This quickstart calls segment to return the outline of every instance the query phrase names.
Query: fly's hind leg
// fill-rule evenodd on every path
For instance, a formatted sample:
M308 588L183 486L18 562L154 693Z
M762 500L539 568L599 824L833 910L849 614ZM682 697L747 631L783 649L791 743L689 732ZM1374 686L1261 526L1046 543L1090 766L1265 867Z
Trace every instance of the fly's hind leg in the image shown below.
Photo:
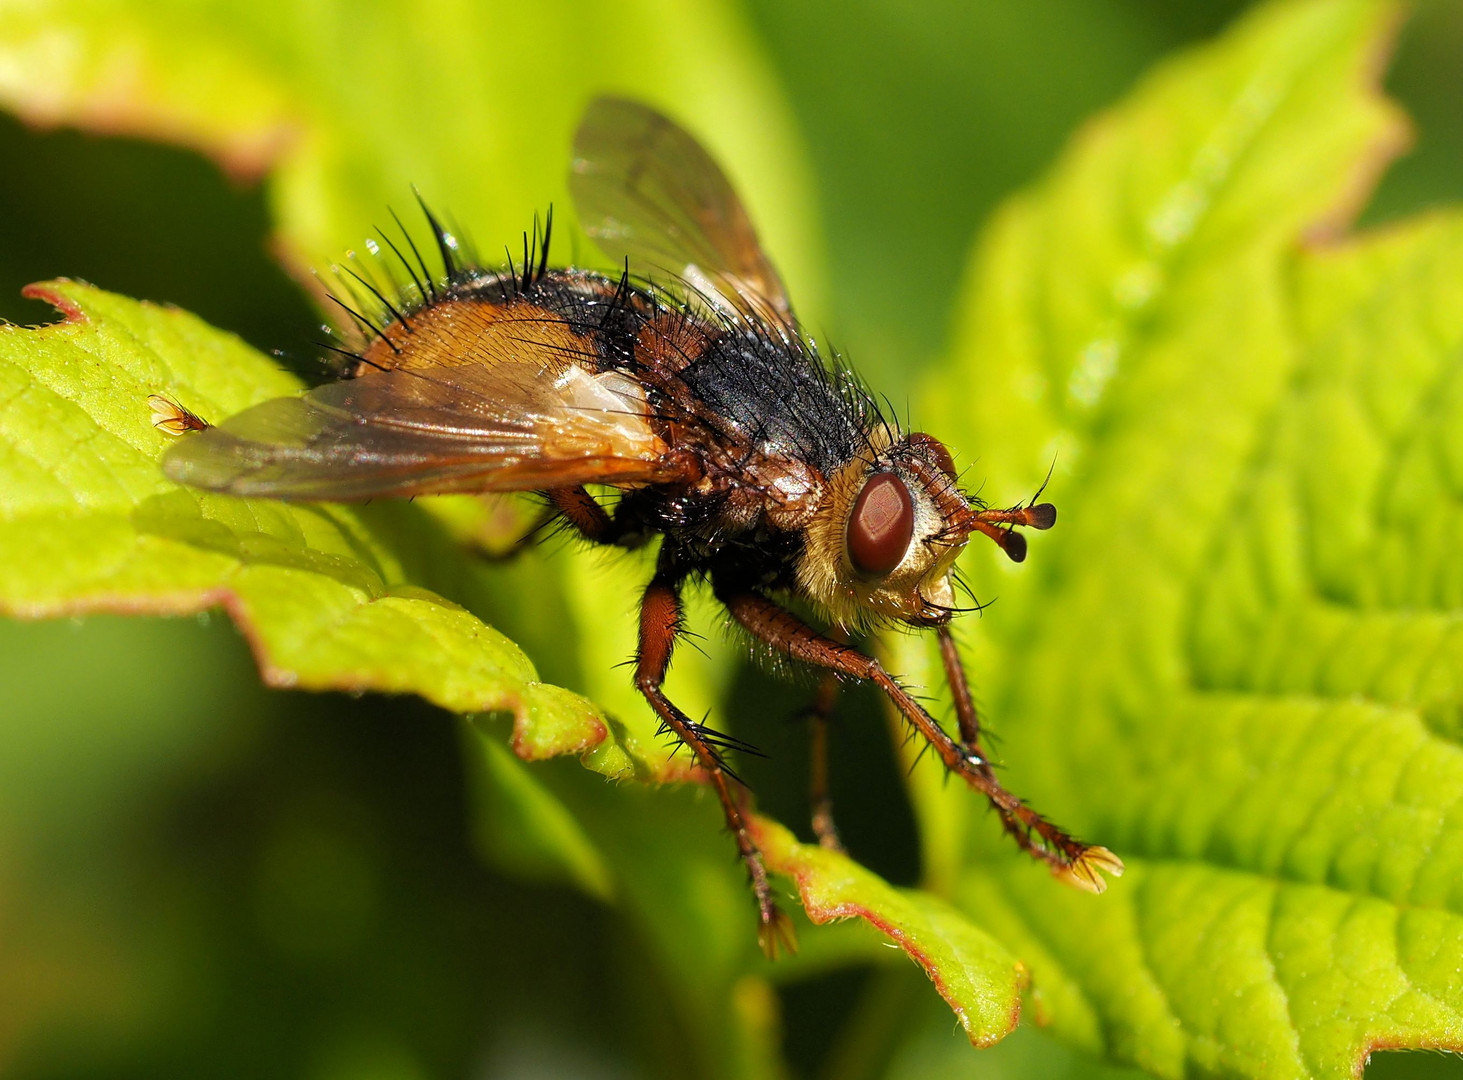
M572 487L548 490L544 493L549 503L551 512L561 518L570 527L586 539L594 543L632 548L639 546L644 536L637 525L632 525L623 520L624 515L612 516L589 492L582 484Z
M614 544L617 532L613 519L598 501L581 485L568 488L553 489L545 492L551 510L561 516L570 527L592 542L604 544Z
M486 560L496 562L510 560L537 541L548 526L559 520L580 536L593 543L631 548L636 547L643 541L643 534L637 526L631 526L611 515L582 484L571 487L548 489L541 493L547 503L533 522L505 545L502 541L490 543L485 540L475 540L478 555ZM496 497L491 494L483 498Z
M483 540L475 541L478 555L491 562L506 562L516 557L540 539L547 527L557 520L562 520L570 529L591 542L609 545L622 545L626 532L582 485L572 487L545 490L542 494L548 505L541 508L535 518L527 528L519 527L518 535L505 544L500 541L491 544ZM491 493L483 499L502 498Z
M775 959L781 950L794 951L796 947L791 920L776 904L761 853L752 838L731 787L736 778L726 766L722 752L729 747L743 748L743 744L695 723L665 696L662 686L677 636L682 628L682 610L676 580L661 569L652 580L643 597L635 679L637 687L660 718L663 730L674 734L697 758L721 801L728 829L733 834L740 856L747 869L759 910L758 940L768 959Z

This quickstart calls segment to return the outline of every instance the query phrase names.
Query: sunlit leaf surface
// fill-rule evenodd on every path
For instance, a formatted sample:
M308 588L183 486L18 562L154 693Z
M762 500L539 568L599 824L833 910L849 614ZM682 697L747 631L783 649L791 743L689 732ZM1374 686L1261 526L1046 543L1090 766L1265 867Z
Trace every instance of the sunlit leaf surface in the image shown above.
M1158 1075L1350 1076L1372 1047L1463 1045L1463 841L1453 795L1463 782L1459 540L1463 538L1463 217L1448 211L1374 237L1346 238L1345 225L1407 129L1373 89L1397 12L1362 0L1314 0L1262 7L1217 43L1170 62L1078 135L1049 178L1004 208L976 251L953 355L918 403L918 422L950 443L988 499L1013 502L1050 479L1062 519L1017 569L980 550L965 558L978 597L1001 600L964 638L1013 787L1054 818L1123 855L1130 873L1100 898L1073 893L1013 855L977 799L924 763L911 774L928 891L900 890L762 820L769 861L816 922L857 915L908 951L978 1045L1009 1031L1029 975L1029 1013L1078 1045ZM29 618L100 610L168 614L226 605L274 685L415 693L454 711L481 713L482 846L520 873L568 881L627 912L673 996L686 1057L700 1075L765 1076L779 1069L769 972L754 950L750 904L705 789L624 781L695 779L658 735L624 672L645 562L571 551L485 569L455 541L450 516L404 506L292 507L199 495L166 483L155 466L166 439L148 424L147 394L167 392L211 419L296 386L267 359L185 314L61 282L43 289L71 318L49 329L0 329L0 609ZM811 242L777 96L746 49L702 47L746 34L731 15L629 4L608 14L466 6L424 21L390 6L30 4L0 15L0 95L23 116L198 145L241 175L267 174L284 250L295 266L337 258L417 182L491 249L562 188L563 158L529 149L566 139L584 99L606 85L651 98L690 118L729 160L805 312L817 313ZM738 651L712 641L678 656L670 689L693 714L722 707ZM893 953L873 929L801 926L805 953L777 976ZM888 643L893 667L929 687L939 680L918 638ZM553 50L480 58L477 42L537 35L564 26ZM505 87L543 86L534 111L495 108ZM698 601L692 626L715 626L715 608ZM461 33L414 37L446 19Z
M953 371L972 392L955 407L939 392L929 402L989 476L1035 487L1051 465L1060 526L1034 548L1029 571L1008 577L975 559L980 593L999 596L975 653L1015 784L1055 816L1121 853L1130 872L1100 899L1066 893L984 841L953 887L959 903L1031 964L1038 1014L1078 1042L1163 1075L1349 1076L1376 1046L1458 1046L1463 1040L1463 818L1459 817L1463 578L1457 556L1463 532L1463 216L1448 211L1374 236L1339 237L1381 166L1406 139L1405 122L1374 89L1396 10L1367 2L1278 4L1256 12L1218 43L1167 65L1079 136L1050 178L1002 212L978 251ZM970 854L952 834L943 853L946 867ZM948 798L927 791L926 812L949 811Z
M6 467L0 514L0 605L11 614L35 617L103 611L170 615L224 605L252 641L266 681L284 687L411 692L457 712L513 712L512 748L527 761L572 754L611 779L674 781L694 778L685 755L675 756L629 688L616 693L612 673L633 635L631 602L621 602L625 627L605 618L599 590L612 572L627 599L636 594L635 562L595 572L600 585L583 589L584 619L600 631L584 637L585 656L602 663L603 698L620 708L609 716L576 694L538 680L534 667L517 647L466 609L423 586L426 581L473 594L472 560L421 507L292 505L211 495L174 486L159 472L156 459L171 437L152 427L148 395L169 394L203 417L228 415L262 398L297 388L270 360L182 312L130 301L76 283L56 282L35 290L69 313L68 321L39 329L0 327L0 379L6 391L0 418L0 456ZM718 833L715 812L699 812L688 830L655 820L667 809L635 811L627 794L577 816L594 818L587 831L536 783L490 752L496 812L519 824L506 828L520 849L532 837L546 861L598 896L625 894L666 942L669 963L701 974L708 1018L755 963L750 906ZM836 886L850 903L845 911L814 909L819 918L860 915L924 959L977 1041L992 1041L1014 1024L1020 971L1000 946L928 897L900 894L863 870L850 884L842 866L796 855L785 838L777 848L809 897ZM709 910L675 897L697 873L717 899ZM686 667L714 683L715 658L694 654ZM602 800L615 789L601 788L571 798ZM690 921L672 943L673 912ZM703 979L718 954L720 980ZM719 928L710 940L692 928Z

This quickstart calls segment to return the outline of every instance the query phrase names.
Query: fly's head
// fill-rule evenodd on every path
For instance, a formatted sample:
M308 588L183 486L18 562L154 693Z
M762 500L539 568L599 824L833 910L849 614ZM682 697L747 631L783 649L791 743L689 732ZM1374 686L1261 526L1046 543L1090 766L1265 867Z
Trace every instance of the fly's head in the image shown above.
M958 607L952 577L954 565L973 532L982 532L996 542L1014 562L1025 558L1025 538L1012 528L1021 524L1046 529L1055 522L1055 509L1048 503L1005 510L988 508L960 491L951 455L945 445L925 433L913 433L846 464L830 480L826 494L807 530L807 541L797 570L803 592L844 626L859 626L883 617L922 627L948 624Z

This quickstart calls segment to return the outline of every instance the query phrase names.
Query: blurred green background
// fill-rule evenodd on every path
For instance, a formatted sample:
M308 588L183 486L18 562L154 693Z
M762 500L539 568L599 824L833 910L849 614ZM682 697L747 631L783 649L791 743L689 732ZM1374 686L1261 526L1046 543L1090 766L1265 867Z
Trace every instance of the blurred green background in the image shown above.
M563 887L524 881L497 870L475 848L459 721L416 701L263 692L241 637L223 617L167 621L108 619L0 626L0 1074L19 1077L293 1076L374 1078L680 1075L675 1032L655 1021L667 993L617 914ZM1244 4L1150 0L930 0L746 0L743 14L791 109L813 179L828 287L816 325L897 403L919 369L938 358L972 238L997 201L1040 174L1071 132L1167 52L1218 31ZM51 316L17 294L25 283L63 274L190 309L262 347L307 357L316 314L266 250L270 223L262 191L233 183L199 155L155 144L28 128L0 116L0 316L23 324ZM977 1060L922 976L907 966L834 973L780 989L787 1062L794 1076L1104 1075L1029 1027ZM1418 122L1418 145L1387 177L1365 220L1376 222L1463 197L1463 3L1425 4L1405 28L1386 84ZM918 877L916 842L882 725L868 700L853 697L835 755L835 793L853 848L895 882ZM749 667L732 698L789 721L767 723L756 737L775 757L747 768L764 806L789 823L803 820L798 688L773 687ZM1455 1060L1432 1055L1379 1055L1368 1076L1463 1075Z

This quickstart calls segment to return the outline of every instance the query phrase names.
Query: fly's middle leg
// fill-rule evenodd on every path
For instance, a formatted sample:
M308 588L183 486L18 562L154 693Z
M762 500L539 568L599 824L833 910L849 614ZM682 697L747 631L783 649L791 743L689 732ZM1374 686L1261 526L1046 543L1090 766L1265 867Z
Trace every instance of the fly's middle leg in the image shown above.
M636 662L635 684L661 720L663 730L673 734L694 753L721 802L728 830L732 833L751 882L759 912L758 940L765 954L774 960L781 950L794 951L796 947L791 921L776 903L762 856L751 835L742 809L730 786L738 780L724 760L723 751L730 747L743 748L739 741L698 725L668 699L661 688L676 639L682 627L682 611L677 586L669 577L659 571L644 593L641 609L639 646Z

